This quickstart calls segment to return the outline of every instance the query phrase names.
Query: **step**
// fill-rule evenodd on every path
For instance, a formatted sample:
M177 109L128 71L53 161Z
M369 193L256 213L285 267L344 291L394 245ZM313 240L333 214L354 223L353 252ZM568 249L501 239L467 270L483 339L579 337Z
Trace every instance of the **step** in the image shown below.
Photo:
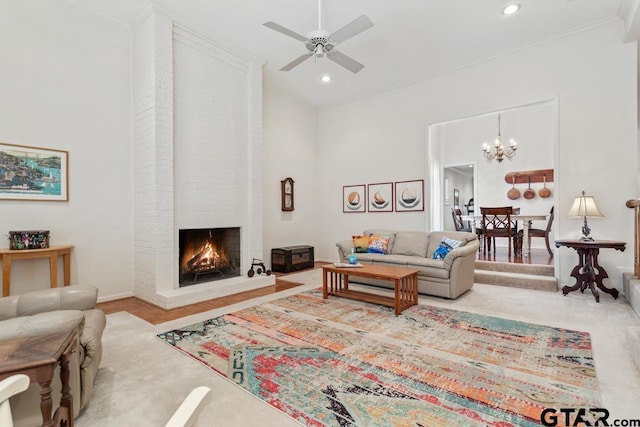
M520 288L558 292L558 282L556 278L552 276L544 275L494 271L490 270L476 269L474 276L474 283L488 284Z
M475 270L505 272L525 274L554 277L554 265L528 264L500 262L476 260L475 263Z

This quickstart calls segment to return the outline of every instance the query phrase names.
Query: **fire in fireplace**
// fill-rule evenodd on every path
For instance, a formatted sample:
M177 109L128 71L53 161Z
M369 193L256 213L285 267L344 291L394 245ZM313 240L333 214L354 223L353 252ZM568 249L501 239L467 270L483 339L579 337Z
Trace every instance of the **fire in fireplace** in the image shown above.
M237 226L233 228L189 229L179 229L179 287L216 280L224 279L240 275L240 230Z

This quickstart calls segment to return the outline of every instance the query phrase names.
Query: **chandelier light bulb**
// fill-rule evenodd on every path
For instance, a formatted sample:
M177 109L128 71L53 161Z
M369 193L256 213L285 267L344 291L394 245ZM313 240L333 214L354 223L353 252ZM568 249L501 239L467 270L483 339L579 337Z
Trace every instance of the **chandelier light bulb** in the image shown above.
M510 139L508 148L502 145L501 138L500 115L498 113L498 134L496 139L492 148L486 143L484 143L482 149L484 157L489 161L495 159L500 163L506 158L510 160L515 156L517 148L517 144L514 139Z

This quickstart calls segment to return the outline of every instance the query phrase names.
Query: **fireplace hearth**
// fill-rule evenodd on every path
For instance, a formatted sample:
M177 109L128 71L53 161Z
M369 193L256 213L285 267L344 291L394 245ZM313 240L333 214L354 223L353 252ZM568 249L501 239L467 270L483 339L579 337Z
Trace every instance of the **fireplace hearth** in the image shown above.
M231 228L183 229L179 231L179 288L196 284L240 276L240 227Z

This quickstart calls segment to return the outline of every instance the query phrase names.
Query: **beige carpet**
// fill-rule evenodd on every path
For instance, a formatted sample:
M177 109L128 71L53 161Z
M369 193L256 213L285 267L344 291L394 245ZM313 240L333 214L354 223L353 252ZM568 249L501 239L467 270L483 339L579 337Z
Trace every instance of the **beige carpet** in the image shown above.
M91 401L75 423L76 427L147 426L162 426L191 389L199 385L209 385L213 390L213 400L200 417L199 426L238 426L285 427L299 424L193 360L177 352L155 337L157 333L247 307L254 304L312 288L321 284L321 275L318 269L289 276L290 280L307 284L298 288L239 304L202 313L155 326L126 313L116 313L108 316L104 339L104 355ZM476 284L471 291L454 301L421 296L422 303L536 323L588 331L591 336L603 406L611 411L611 418L640 418L637 408L637 397L640 393L640 374L630 353L627 338L627 327L640 327L640 321L622 296L617 302L605 294L598 305L591 295L574 292L565 297L558 293Z

